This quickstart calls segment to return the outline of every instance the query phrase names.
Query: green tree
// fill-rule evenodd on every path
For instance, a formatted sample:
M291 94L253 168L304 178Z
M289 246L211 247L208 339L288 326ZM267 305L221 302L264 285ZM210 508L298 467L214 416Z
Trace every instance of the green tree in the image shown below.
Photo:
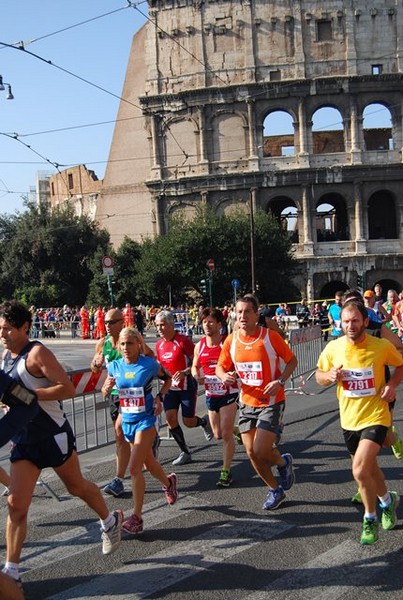
M71 207L51 211L47 206L27 203L25 213L9 217L3 216L0 220L0 252L3 270L0 284L3 297L19 297L29 304L42 305L82 304L87 296L89 284L92 278L90 260L99 247L108 247L109 235L105 230L101 230L87 216L77 217Z
M188 220L181 215L170 221L168 234L152 240L145 240L141 247L141 256L137 264L137 273L136 280L140 298L144 301L166 303L168 286L171 286L174 302L180 302L185 298L201 292L201 279L208 277L207 260L213 258L215 262L215 268L213 272L213 303L221 305L231 300L233 293L230 282L237 277L241 282L241 292L251 291L251 223L249 215L241 211L229 216L218 216L207 208L199 208L194 219ZM274 302L284 298L290 299L296 291L291 279L296 273L296 262L291 255L291 243L274 217L258 210L254 219L254 240L256 280L259 285L259 297L262 302Z

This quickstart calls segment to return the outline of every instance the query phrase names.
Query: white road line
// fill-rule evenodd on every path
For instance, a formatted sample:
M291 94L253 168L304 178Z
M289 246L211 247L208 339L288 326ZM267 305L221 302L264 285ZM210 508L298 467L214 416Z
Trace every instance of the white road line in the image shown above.
M221 563L252 547L279 535L294 526L292 525L266 517L252 519L242 519L214 527L189 541L173 544L169 549L159 552L148 558L129 565L53 596L47 600L72 600L76 599L105 600L105 594L115 600L137 600L159 592L199 572Z
M94 521L85 526L70 528L63 532L46 539L28 542L24 545L23 554L23 559L20 565L22 575L28 571L34 570L72 556L92 549L102 555L100 526L98 521ZM174 518L187 518L189 512L202 507L208 507L207 504L200 503L199 499L190 495L184 495L172 506L167 506L163 499L148 503L145 507L143 515L147 529L151 529ZM131 513L127 512L126 517Z
M349 590L363 585L363 593L366 586L371 585L371 580L377 577L378 569L384 566L390 568L390 556L385 558L385 544L379 543L369 547L360 545L359 540L346 540L341 544L318 556L314 559L298 568L294 568L287 574L273 581L269 586L265 586L262 590L245 596L242 600L267 600L269 594L279 600L336 600L347 595Z

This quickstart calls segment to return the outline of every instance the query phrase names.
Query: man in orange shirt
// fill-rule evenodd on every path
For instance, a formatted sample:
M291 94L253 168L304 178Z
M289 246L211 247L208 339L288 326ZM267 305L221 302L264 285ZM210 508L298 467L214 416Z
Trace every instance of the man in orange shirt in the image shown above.
M252 465L256 472L268 487L268 494L263 506L266 511L275 509L286 500L284 491L291 488L295 479L291 454L280 454L275 445L278 427L281 421L285 403L284 384L291 375L297 364L297 359L289 347L277 332L258 326L258 301L251 295L238 299L236 304L237 328L224 342L216 369L216 375L227 385L234 385L238 376L241 384L239 416L239 428L245 448ZM280 482L280 486L272 471L272 466L277 466ZM281 361L286 365L281 369Z

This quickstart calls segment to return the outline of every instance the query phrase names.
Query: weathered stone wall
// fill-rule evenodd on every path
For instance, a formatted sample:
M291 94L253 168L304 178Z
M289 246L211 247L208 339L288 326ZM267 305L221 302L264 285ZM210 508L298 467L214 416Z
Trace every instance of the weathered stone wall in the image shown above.
M99 222L110 230L113 244L118 245L126 234L138 240L144 235L164 234L170 213L181 210L191 214L199 202L208 203L218 212L229 212L240 206L249 211L250 203L282 218L281 212L290 207L296 210L295 253L305 268L300 280L301 291L309 296L319 296L321 283L336 273L352 283L355 275L368 272L372 276L386 271L375 263L379 252L389 255L391 264L403 253L402 150L403 146L402 105L403 7L400 0L374 2L355 0L149 0L149 21L134 38L127 73L97 216ZM292 118L294 134L268 141L263 129L266 116L275 111L286 111ZM381 103L390 110L392 128L363 130L364 108L373 103ZM313 114L322 107L335 107L341 115L342 129L337 131L312 131ZM323 230L316 208L329 202L335 210L331 235ZM295 147L293 156L280 156L283 143Z

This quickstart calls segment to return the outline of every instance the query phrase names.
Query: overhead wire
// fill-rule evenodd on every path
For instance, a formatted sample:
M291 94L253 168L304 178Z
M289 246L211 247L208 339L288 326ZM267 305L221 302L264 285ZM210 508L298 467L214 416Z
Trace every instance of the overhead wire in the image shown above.
M127 0L127 6L97 16L63 28L49 34L30 40L28 44L53 36L68 30L124 10L129 8L133 8L147 20L155 25L159 31L160 31L191 56L196 61L222 81L227 88L239 87L224 80L204 62L199 59L173 36L163 29L145 13L138 8L138 4L141 4L145 2L136 3ZM20 50L70 75L99 90L133 106L138 109L143 110L138 105L126 99L111 92L105 88L86 79L61 66L34 53L26 50L24 42L18 42L15 44L8 44L4 42L0 42L1 46ZM165 123L166 129L172 137L175 143L180 149L185 162L191 155L186 152L170 129L169 124ZM254 94L249 94L243 99L248 100L252 100L262 95L266 95L270 90L266 89ZM281 89L286 89L287 85L295 85L294 81L288 82L271 82L275 87L281 85ZM96 124L85 125L59 129L53 131L58 131L72 129L79 129L83 127L95 126ZM11 139L18 139L23 136L26 137L31 134L10 134ZM63 166L56 162L50 160L43 157L45 161L54 166L58 165ZM35 152L38 156L42 156L30 146L26 145L31 151ZM91 163L87 161L86 164L100 164L105 161L98 161ZM386 54L378 58L386 58L392 56L392 54ZM171 168L179 168L182 166L178 164ZM30 135L38 135L42 132L37 132ZM144 118L140 115L132 118Z

